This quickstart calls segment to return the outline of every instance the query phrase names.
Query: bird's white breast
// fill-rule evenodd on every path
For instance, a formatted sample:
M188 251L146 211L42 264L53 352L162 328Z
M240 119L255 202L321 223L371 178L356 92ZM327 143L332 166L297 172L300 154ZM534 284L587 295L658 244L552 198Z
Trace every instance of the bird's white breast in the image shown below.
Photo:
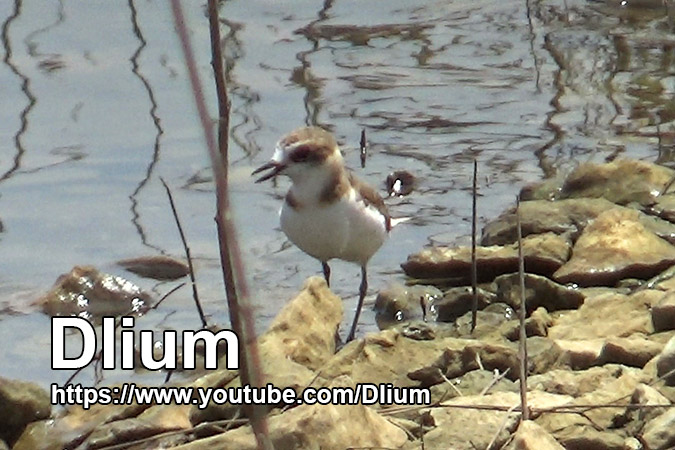
M350 189L347 195L332 203L317 203L293 207L286 202L282 207L280 214L281 228L292 242L306 253L324 262L336 258L364 265L383 243L387 235L384 216L374 208L365 205L356 195L354 190Z

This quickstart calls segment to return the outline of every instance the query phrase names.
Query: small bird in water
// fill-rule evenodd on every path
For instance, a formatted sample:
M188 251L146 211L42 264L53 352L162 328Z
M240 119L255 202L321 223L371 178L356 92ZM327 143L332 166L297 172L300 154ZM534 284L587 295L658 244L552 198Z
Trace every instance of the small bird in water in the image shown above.
M384 201L372 187L359 180L345 168L342 154L332 134L318 127L301 127L281 138L276 145L272 160L255 170L252 175L269 170L255 182L261 182L282 174L287 176L293 181L280 211L281 228L290 240L304 252L320 261L326 281L330 286L330 269L328 262L335 258L359 264L361 268L361 280L357 310L346 341L351 341L354 337L367 289L367 263L384 242L391 228L391 219Z

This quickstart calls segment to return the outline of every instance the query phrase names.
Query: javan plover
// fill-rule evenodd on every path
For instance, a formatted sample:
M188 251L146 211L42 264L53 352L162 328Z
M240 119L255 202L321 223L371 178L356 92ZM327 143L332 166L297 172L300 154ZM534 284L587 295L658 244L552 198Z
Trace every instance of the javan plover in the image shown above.
M261 182L282 174L288 176L292 182L280 212L281 228L290 240L303 251L321 262L324 276L330 287L330 269L328 262L335 258L359 264L361 268L361 280L357 310L346 341L353 339L367 289L367 263L384 242L391 228L391 219L384 201L372 187L359 180L345 168L342 155L332 134L318 127L304 127L297 129L281 138L276 145L272 160L254 171L254 175L266 170L271 171L255 181Z

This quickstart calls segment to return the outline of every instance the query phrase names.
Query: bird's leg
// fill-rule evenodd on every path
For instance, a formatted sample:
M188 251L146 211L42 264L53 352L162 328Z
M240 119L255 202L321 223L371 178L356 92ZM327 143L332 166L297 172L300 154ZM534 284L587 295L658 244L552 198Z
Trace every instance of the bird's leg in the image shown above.
M345 342L349 342L354 339L356 329L361 311L366 293L368 288L367 277L367 273L366 266L362 266L361 271L362 277L360 286L359 291L359 299L354 319L349 333Z
M330 268L327 262L322 262L322 266L324 277L328 286L329 288L330 286Z

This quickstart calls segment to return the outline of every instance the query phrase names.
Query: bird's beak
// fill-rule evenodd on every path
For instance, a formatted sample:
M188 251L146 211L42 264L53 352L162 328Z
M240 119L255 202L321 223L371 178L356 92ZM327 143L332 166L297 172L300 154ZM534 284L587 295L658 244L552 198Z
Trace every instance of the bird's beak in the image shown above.
M258 183L265 181L276 176L284 170L286 166L285 164L273 161L271 161L261 166L252 172L252 176L269 169L273 169L271 171L254 181Z

